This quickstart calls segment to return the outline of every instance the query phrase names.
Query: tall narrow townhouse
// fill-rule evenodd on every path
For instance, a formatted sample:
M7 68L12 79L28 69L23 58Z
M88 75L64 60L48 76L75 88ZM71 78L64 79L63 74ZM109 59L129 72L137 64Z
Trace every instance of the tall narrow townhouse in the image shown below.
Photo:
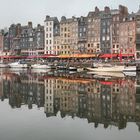
M11 53L13 53L14 55L15 51L16 50L20 50L20 40L21 28L21 24L15 24L17 25L13 24L9 27L9 35L8 33L9 37L9 47L11 51Z
M86 53L87 38L87 18L82 16L79 18L78 19L78 50L80 54L82 54Z
M101 20L101 26L100 35L100 39L101 47L100 45L101 53L103 54L107 54L112 53L112 38L111 34L112 30L111 25L112 27L112 20L111 11L109 7L105 7L103 13L102 11Z
M70 24L70 48L71 46L70 50L71 54L79 53L78 46L78 18L77 18L73 16L72 19L71 23Z
M63 16L61 17L60 26L60 40L61 50L60 54L64 55L65 54L69 54L73 53L73 49L71 43L71 37L70 32L71 34L70 28L71 26L72 18L68 19L65 19L67 18Z
M45 99L44 108L44 112L45 112L47 116L53 115L54 113L54 105L55 91L55 86L57 85L56 80L52 78L49 78L44 80L45 92Z
M35 55L36 54L34 42L34 31L33 27L32 22L28 22L28 25L24 26L21 27L21 31L22 29L20 36L20 44L21 54L24 55L28 55L26 56L31 55Z
M44 26L41 26L39 23L35 29L34 27L34 40L35 50L37 55L41 55L44 54Z
M3 46L4 42L3 43L4 40L4 33L2 32L0 32L0 52L2 55L4 44Z
M137 13L135 14L136 18L136 55L137 59L140 59L140 6L139 9Z
M117 54L120 53L120 47L121 47L119 43L119 38L120 32L119 28L120 26L120 22L122 22L124 18L124 17L128 16L128 11L127 7L120 5L119 4L119 9L115 9L111 10L112 20L112 24L111 29L112 27L111 31L112 30L111 34L112 38L112 52L113 54Z
M120 31L119 37L120 53L121 55L126 57L129 58L135 58L136 56L136 42L135 44L136 36L136 27L135 16L132 12L132 14L129 14L129 16L125 17L123 20L120 24L119 33Z
M44 42L45 40L45 44L44 53L47 54L56 54L56 49L54 47L54 37L58 35L59 33L59 22L57 18L58 17L54 17L46 16L46 18L44 22L44 28L45 38Z
M87 53L91 53L89 54L95 53L99 53L100 51L100 28L101 20L100 16L102 12L100 11L99 10L96 6L95 9L95 11L92 11L88 13L87 20L87 39L88 37L87 42Z

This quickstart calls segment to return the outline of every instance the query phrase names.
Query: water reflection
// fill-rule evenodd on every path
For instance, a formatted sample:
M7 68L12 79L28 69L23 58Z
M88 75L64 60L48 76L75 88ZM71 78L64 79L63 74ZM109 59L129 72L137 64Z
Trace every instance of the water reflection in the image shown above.
M138 74L137 77L109 78L99 78L95 79L92 75L77 73L70 74L66 72L62 72L50 71L46 73L38 73L30 71L17 71L5 70L1 71L0 80L0 94L1 102L8 98L9 104L12 108L19 108L24 105L27 105L29 109L32 109L33 105L35 105L39 108L44 106L44 112L47 117L56 116L59 111L62 118L67 116L83 118L87 119L89 123L94 123L94 127L97 128L99 124L103 124L105 129L112 125L118 127L118 129L122 129L126 128L128 122L135 122L140 131L140 78Z

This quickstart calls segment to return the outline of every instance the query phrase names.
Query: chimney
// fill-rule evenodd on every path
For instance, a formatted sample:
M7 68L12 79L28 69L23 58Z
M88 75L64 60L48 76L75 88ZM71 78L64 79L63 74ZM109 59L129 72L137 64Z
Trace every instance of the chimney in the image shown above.
M28 22L28 27L31 28L32 28L32 22Z
M104 6L104 11L105 13L109 13L110 12L110 8L106 6L105 8Z
M99 9L96 5L95 9L95 13L99 13Z

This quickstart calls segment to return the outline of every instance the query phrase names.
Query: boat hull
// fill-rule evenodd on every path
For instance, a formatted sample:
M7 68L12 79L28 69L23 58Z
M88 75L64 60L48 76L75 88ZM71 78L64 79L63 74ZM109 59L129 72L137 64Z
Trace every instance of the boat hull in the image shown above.
M14 68L27 68L29 66L26 64L9 64L9 67Z
M136 66L127 66L129 67L125 67L124 70L126 72L136 71L136 69L137 71Z
M10 66L7 64L0 64L0 68L6 68Z
M87 68L87 70L99 72L122 72L124 70L124 66L112 66L110 67L103 67L91 68Z
M35 64L30 66L32 67L30 68L37 69L51 69L51 66L43 64Z
M92 74L100 76L106 76L115 77L122 78L126 76L121 72L116 72L118 73L114 72L96 72L90 71L92 72L88 72L88 74Z

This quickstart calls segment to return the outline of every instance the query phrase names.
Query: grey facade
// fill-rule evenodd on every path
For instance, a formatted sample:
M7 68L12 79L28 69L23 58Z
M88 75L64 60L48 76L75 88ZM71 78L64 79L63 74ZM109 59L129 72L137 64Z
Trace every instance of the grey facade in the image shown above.
M32 22L31 24L29 21L28 26L22 26L22 31L20 35L20 48L23 49L30 49L28 48L33 49L34 49L34 31L32 26Z
M35 48L38 52L38 54L43 54L44 52L44 26L41 26L39 23L36 28L34 30L34 44Z
M4 49L3 47L4 51L9 51L10 49L10 44L9 37L9 33L7 32L5 33L4 34Z
M78 49L80 53L85 53L86 51L87 36L87 18L85 17L80 17L78 21Z
M13 24L12 24L9 29L9 47L12 53L14 53L15 49L19 49L19 39L21 31L21 24L15 24L17 25Z
M100 45L101 49L101 53L105 54L107 53L111 53L112 49L111 51L112 42L112 38L111 36L112 32L111 34L112 30L112 24L111 26L112 22L112 19L111 12L109 7L105 7L101 20L101 28L100 37L101 47Z

